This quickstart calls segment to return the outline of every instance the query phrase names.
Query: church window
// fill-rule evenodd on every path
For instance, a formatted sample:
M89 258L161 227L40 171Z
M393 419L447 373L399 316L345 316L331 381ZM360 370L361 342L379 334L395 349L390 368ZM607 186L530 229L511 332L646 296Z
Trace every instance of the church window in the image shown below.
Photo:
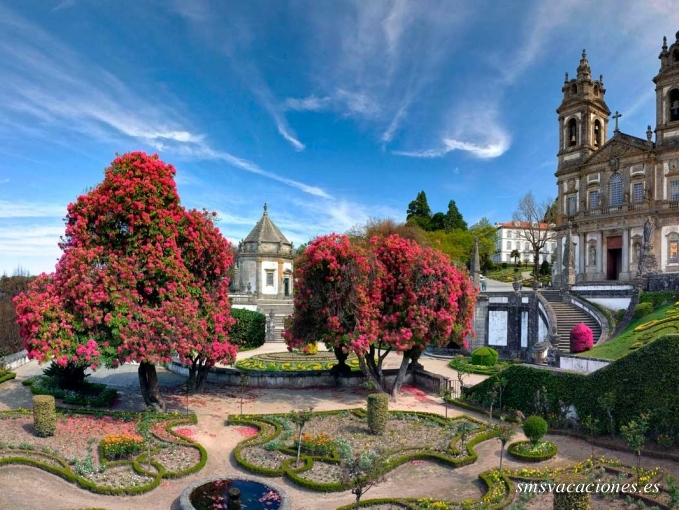
M668 263L673 264L679 263L679 240L670 240L668 244Z
M577 94L577 84L573 83L571 86L571 93L576 94Z
M679 121L679 89L672 89L669 94L670 116L670 122Z
M670 183L670 201L674 202L679 201L679 180L671 180Z
M525 252L529 252L530 250L530 244L527 242L525 242L524 245L524 250Z
M599 97L599 88L596 84L593 89L593 93L595 97Z
M599 120L595 120L594 125L594 145L598 147L602 146L602 133L601 124Z
M507 232L507 237L511 239L513 235L513 233L511 230Z
M576 196L574 195L570 195L567 199L567 212L569 216L572 216L576 214L577 210L577 203Z
M643 183L634 183L633 186L633 194L632 192L633 198L633 202L636 203L641 203L643 200L644 191L644 187Z
M609 188L610 206L617 206L622 205L623 200L622 174L616 174L611 177Z
M569 146L573 146L577 145L577 123L575 119L570 119L568 123L568 140Z
M597 209L599 206L599 192L598 190L594 190L589 192L589 206L590 210Z
M266 285L269 286L274 286L274 271L268 271L267 269L266 274Z

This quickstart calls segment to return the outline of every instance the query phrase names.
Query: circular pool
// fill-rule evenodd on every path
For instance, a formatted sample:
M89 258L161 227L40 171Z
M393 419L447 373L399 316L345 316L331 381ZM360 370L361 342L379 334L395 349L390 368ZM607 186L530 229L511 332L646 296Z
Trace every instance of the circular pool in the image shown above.
M199 480L185 489L180 498L180 510L230 510L240 508L250 510L290 510L290 501L286 493L278 486L269 482L249 477L240 476L236 477L221 477ZM240 506L235 501L239 502Z

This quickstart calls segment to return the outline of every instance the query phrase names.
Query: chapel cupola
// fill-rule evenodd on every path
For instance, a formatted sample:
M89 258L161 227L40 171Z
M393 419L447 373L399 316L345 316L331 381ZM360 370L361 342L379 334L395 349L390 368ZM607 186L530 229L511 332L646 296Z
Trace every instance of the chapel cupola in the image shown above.
M569 79L567 72L562 89L563 97L562 102L557 111L559 115L559 165L569 162L581 161L602 146L607 141L607 129L610 112L604 100L605 92L602 74L598 80L592 80L592 73L585 50L583 50L575 79Z
M668 47L667 38L663 36L663 43L659 57L661 63L659 73L653 80L656 85L656 143L660 146L670 143L675 143L679 138L679 32L677 32L675 42Z

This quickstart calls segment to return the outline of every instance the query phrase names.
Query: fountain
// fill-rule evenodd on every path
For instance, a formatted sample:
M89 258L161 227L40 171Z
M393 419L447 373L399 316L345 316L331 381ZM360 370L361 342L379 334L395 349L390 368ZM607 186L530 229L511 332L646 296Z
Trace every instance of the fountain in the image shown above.
M286 493L278 486L268 481L264 482L254 478L240 476L235 478L223 477L199 480L185 489L180 498L180 510L290 510L290 501Z

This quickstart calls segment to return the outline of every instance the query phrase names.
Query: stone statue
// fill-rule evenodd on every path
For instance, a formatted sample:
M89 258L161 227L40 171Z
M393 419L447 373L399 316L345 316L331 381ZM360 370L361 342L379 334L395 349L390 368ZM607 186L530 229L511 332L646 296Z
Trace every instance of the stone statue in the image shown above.
M574 243L572 242L571 225L570 222L566 234L563 255L563 264L564 268L562 280L562 285L568 286L575 283L575 260Z
M589 265L595 265L596 263L596 245L592 243L592 244L589 245Z
M644 248L649 249L652 247L652 238L653 232L655 228L652 217L648 216L645 221L643 229L643 238Z

